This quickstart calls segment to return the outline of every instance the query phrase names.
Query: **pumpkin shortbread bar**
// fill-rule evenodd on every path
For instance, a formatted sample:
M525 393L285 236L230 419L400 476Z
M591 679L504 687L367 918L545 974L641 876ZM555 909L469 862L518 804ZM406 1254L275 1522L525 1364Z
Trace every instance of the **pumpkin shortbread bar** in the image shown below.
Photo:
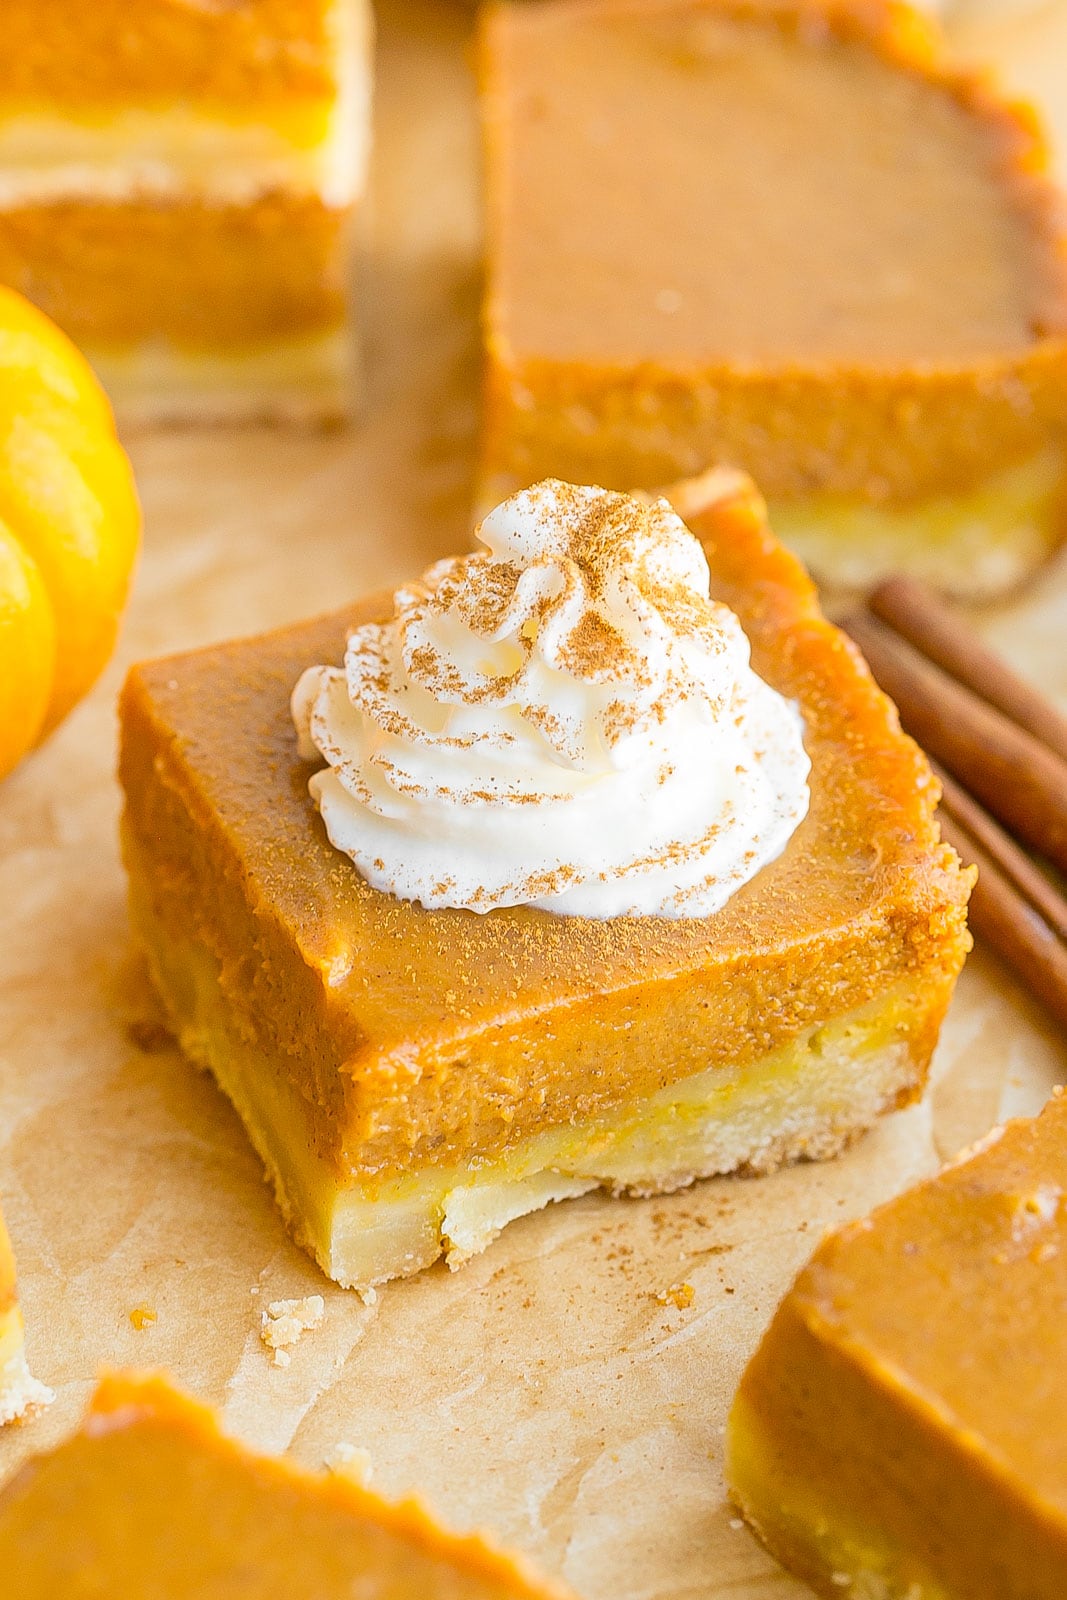
M24 1344L24 1326L18 1299L14 1256L2 1214L0 1214L0 1426L10 1422L30 1411L52 1401L52 1393L32 1376L27 1365Z
M453 1265L483 1247L513 1217L598 1185L635 1194L668 1190L713 1172L768 1170L791 1158L831 1156L879 1116L917 1095L966 948L965 907L970 878L937 836L934 780L852 646L820 616L810 580L767 531L758 497L735 481L688 491L688 523L704 542L714 597L732 608L748 636L754 670L800 712L811 770L809 810L781 853L709 916L560 915L528 905L433 909L374 887L328 840L306 788L313 768L299 759L288 702L295 682L312 663L340 661L351 628L389 614L385 598L286 631L134 667L122 695L123 835L134 925L185 1052L212 1071L237 1107L295 1233L335 1280L359 1287L422 1268L444 1251Z
M825 1240L786 1296L741 1382L727 1429L727 1470L733 1494L748 1520L775 1555L823 1595L869 1600L1060 1600L1067 1591L1067 1151L1067 1100L1059 1091L1039 1117L1006 1124L942 1173Z
M1067 537L1067 255L1043 146L1030 115L1001 101L989 84L948 68L928 23L893 0L547 0L536 6L506 1L488 8L482 32L481 62L488 191L487 363L483 466L486 503L549 474L621 488L656 486L724 461L751 473L768 499L772 526L824 582L862 588L888 571L909 570L960 594L992 594L1020 581Z
M353 370L349 259L353 216L363 190L369 129L370 25L366 0L242 0L242 4L205 7L146 0L131 8L110 0L88 6L69 0L12 0L4 12L5 46L0 66L0 280L18 287L50 314L90 356L125 418L312 417L342 414L350 405Z
M0 1492L0 1569L20 1600L83 1600L134 1595L150 1600L201 1600L240 1596L247 1600L468 1600L568 1600L565 1590L537 1578L524 1561L493 1548L479 1535L460 1536L443 1529L416 1500L389 1503L343 1474L317 1475L282 1460L253 1454L221 1433L212 1412L179 1394L162 1376L117 1373L101 1381L80 1433L23 1468Z

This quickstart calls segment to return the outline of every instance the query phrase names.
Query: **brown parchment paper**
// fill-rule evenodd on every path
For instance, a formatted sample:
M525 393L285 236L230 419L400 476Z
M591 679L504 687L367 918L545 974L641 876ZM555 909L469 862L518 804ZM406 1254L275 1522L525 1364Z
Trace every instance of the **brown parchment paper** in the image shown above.
M756 1181L714 1181L672 1198L630 1203L589 1196L512 1225L496 1245L455 1275L440 1267L382 1292L373 1306L329 1284L287 1237L236 1119L209 1080L188 1068L158 1031L156 1007L129 943L116 841L114 697L126 664L139 657L281 623L413 574L465 540L477 403L478 188L473 99L464 52L471 13L448 0L388 0L381 6L377 144L368 231L367 415L359 429L320 436L253 430L148 434L130 440L147 512L147 545L118 658L90 699L0 790L0 1192L18 1253L32 1364L58 1395L46 1414L0 1436L0 1475L74 1427L101 1364L164 1365L252 1443L319 1465L341 1441L369 1450L375 1484L389 1494L417 1488L455 1525L487 1525L593 1600L766 1600L804 1591L768 1560L731 1514L720 1478L722 1424L739 1371L782 1292L820 1234L925 1174L1004 1115L1035 1110L1067 1067L1064 1045L994 963L977 951L961 980L925 1103L891 1119L841 1161ZM999 57L1007 73L1067 123L1067 3L1016 21L970 25L962 46ZM977 624L1053 694L1067 698L1067 572L1061 566L1022 599ZM260 1310L272 1298L324 1294L326 1319L277 1370L258 1338ZM683 1279L696 1293L684 1311L655 1297ZM138 1330L129 1313L142 1308L156 1318Z

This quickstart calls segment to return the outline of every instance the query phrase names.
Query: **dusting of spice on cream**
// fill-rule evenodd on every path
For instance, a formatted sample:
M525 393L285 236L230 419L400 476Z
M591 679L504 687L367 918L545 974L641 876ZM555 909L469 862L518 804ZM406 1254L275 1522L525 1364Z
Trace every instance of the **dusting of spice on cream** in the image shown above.
M301 676L291 703L303 758L327 763L309 782L330 838L375 888L432 908L463 907L480 912L519 904L584 917L708 915L782 850L808 809L808 766L799 711L751 670L748 641L734 613L709 597L709 572L702 546L667 503L548 480L505 501L478 527L479 551L435 564L421 580L396 590L392 619L359 627L349 637L344 668L312 667Z

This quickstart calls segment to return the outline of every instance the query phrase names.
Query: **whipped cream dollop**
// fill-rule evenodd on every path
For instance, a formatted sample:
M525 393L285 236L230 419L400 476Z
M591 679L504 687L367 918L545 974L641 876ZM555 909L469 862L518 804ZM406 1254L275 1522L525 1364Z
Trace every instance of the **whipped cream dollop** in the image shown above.
M799 710L752 671L747 639L734 612L709 598L709 571L703 548L668 504L549 480L512 497L483 519L478 552L438 563L395 594L392 619L359 627L349 637L344 668L312 667L302 675L291 701L302 757L327 763L309 782L330 839L377 889L431 908L464 907L480 912L521 904L584 917L708 915L782 850L808 809L808 765Z

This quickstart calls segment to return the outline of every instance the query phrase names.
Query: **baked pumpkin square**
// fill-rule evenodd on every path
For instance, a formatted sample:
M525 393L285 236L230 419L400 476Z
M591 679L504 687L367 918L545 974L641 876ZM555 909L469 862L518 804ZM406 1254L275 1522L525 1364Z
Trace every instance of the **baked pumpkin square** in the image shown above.
M825 1240L786 1296L743 1378L727 1430L727 1466L733 1495L772 1552L822 1594L942 1597L1026 1596L1028 1600L1058 1600L1067 1590L1067 1450L1062 1422L1067 1406L1067 1100L1059 1090L1040 1115L998 1128L944 1171Z
M454 1266L520 1214L599 1186L636 1195L671 1190L712 1172L767 1171L792 1158L832 1156L884 1112L917 1096L966 947L965 906L970 879L937 834L933 777L850 643L822 617L804 569L769 535L761 503L747 481L726 473L684 488L677 505L703 544L714 598L731 608L748 638L754 670L799 712L810 770L808 810L781 852L711 915L563 915L526 905L435 909L374 887L328 839L307 788L315 766L300 760L289 701L311 663L340 663L351 629L389 614L386 597L290 629L134 667L122 693L123 836L134 926L185 1053L212 1071L240 1113L294 1233L335 1280L360 1287L420 1269L444 1252Z
M947 61L930 24L904 5L764 0L505 0L486 9L479 49L487 178L486 392L482 470L487 504L548 474L615 488L654 487L723 462L751 473L768 499L772 526L822 581L855 588L902 569L964 594L996 593L1030 573L1067 535L1065 448L1067 408L1067 257L1045 151L1032 117Z
M389 1502L343 1473L312 1473L284 1460L253 1453L222 1433L213 1412L180 1394L163 1376L121 1372L107 1375L98 1386L80 1432L17 1472L0 1493L0 1567L20 1600L113 1600L128 1594L160 1600L219 1600L226 1595L294 1600L522 1600L567 1600L568 1591L538 1579L526 1562L493 1547L479 1535L458 1535L442 1527L416 1499Z
M4 9L5 47L0 66L0 281L18 288L56 320L94 363L124 421L233 418L314 419L344 415L352 405L355 362L351 260L354 223L363 195L370 130L371 18L367 0L252 0L218 5L76 0L12 0Z

